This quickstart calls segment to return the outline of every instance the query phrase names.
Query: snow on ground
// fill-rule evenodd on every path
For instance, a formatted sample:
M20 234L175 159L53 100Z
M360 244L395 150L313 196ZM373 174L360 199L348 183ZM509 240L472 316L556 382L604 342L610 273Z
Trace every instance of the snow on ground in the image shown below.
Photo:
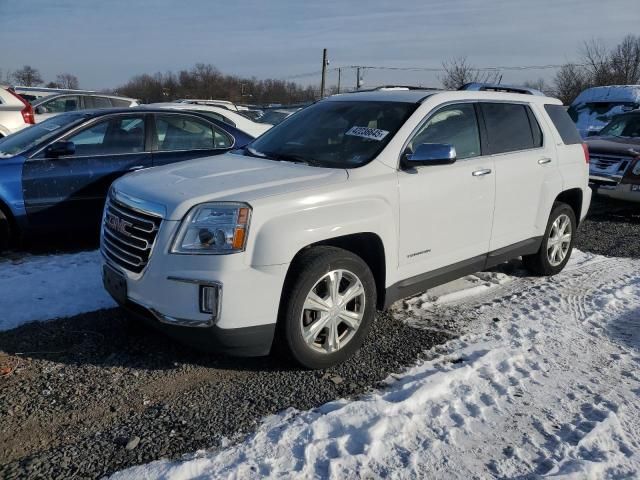
M115 306L115 303L103 288L100 269L100 251L91 251L71 254L43 256L32 256L13 261L5 260L0 261L0 330L7 330L31 321L42 320L64 317Z
M636 478L640 477L640 261L608 258L576 252L565 272L549 279L497 273L481 274L440 290L394 305L397 314L420 327L437 328L437 318L457 316L466 334L433 353L433 358L388 379L386 388L355 400L338 400L307 412L289 410L268 418L246 441L215 451L199 452L183 461L162 460L116 473L112 479L263 478L505 478Z

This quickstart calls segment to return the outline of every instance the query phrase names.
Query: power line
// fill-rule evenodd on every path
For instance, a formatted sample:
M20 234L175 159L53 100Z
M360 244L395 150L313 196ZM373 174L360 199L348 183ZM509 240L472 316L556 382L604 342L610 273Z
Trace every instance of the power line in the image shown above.
M327 71L334 71L351 69L372 70L405 71L442 72L447 70L443 67L407 67L385 66L363 65L348 65L344 66L328 68ZM540 70L557 69L567 65L578 67L582 67L586 66L585 64L573 63L567 64L549 64L541 65L499 66L477 67L470 68L470 70L477 71L513 71ZM302 78L321 75L322 71L315 71L304 73L296 74L284 77L285 80Z

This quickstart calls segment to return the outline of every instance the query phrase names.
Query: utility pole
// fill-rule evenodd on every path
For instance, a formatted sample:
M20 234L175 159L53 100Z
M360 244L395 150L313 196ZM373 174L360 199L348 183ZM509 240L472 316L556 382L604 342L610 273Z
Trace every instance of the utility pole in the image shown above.
M325 47L323 50L322 68L321 89L320 94L321 98L324 98L325 94L326 74L326 68L328 63L327 58L327 50Z
M361 85L360 68L361 67L357 67L356 74L357 74L356 89L357 90L359 90Z
M340 93L341 81L341 68L338 68L338 76L337 87L337 91L338 95Z

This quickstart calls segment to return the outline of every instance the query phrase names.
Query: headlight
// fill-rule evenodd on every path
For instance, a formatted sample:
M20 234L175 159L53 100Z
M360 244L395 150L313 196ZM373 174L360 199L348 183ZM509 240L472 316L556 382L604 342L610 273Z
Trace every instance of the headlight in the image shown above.
M252 207L243 203L227 203L205 203L192 208L182 222L172 248L172 253L193 254L224 254L242 252L245 248Z

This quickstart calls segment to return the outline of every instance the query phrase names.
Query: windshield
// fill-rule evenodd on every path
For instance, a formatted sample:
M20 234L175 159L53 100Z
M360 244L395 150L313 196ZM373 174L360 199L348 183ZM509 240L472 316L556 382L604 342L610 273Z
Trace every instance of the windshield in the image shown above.
M413 103L360 101L323 101L301 110L251 143L248 149L249 154L277 160L297 161L316 166L335 168L353 168L361 166L369 162L378 155L418 106Z
M65 127L77 122L85 116L78 114L65 114L53 117L35 125L26 128L6 137L0 141L0 158L6 158L14 156L27 150L41 143L62 132Z
M568 113L576 125L583 137L593 134L598 133L605 125L611 121L614 116L624 113L639 107L638 103L628 102L593 102L589 103L584 103L573 105L568 109Z
M636 115L629 115L619 116L615 118L605 127L600 131L600 136L631 137L640 137L640 114Z

